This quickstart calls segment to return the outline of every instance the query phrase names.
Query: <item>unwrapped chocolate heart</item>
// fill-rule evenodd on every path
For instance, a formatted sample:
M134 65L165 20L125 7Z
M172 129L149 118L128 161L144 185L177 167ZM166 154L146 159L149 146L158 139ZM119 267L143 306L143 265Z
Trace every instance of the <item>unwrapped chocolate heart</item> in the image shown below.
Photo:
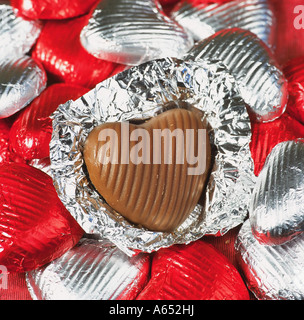
M283 142L274 147L266 161L265 165L257 180L249 212L250 222L254 236L262 243L270 245L278 245L290 240L304 231L304 210L303 212L304 191L304 140L300 140Z
M9 272L22 272L34 269L47 263L60 256L75 245L83 235L83 231L77 223L59 200L51 178L40 170L34 168L24 164L10 163L5 163L0 166L0 264L6 266Z
M26 160L41 159L49 157L49 145L52 133L52 123L50 116L57 108L60 105L70 100L74 100L86 93L88 89L79 86L68 84L55 84L50 86L45 90L28 106L23 110L14 122L10 131L10 147L17 155Z
M137 300L249 300L249 294L245 285L239 273L224 255L218 251L211 245L200 240L187 245L176 245L169 248L159 250L154 256L152 262L151 278L144 290L138 296Z
M247 220L242 227L240 231L235 244L240 264L248 286L258 299L271 300L304 300L304 234L299 235L292 240L282 245L271 246L260 244L256 238L252 234L249 220Z
M81 42L84 48L90 53L98 58L120 63L131 65L137 65L153 59L168 57L181 57L192 46L192 39L188 37L185 31L175 22L162 13L161 8L156 0L104 0L99 3L87 25L83 29L81 33Z
M250 31L254 33L270 47L274 46L275 38L275 17L271 3L267 0L235 0L222 3L222 1L203 1L183 0L171 11L171 17L181 25L197 42L208 37L221 30L236 27Z
M26 106L46 88L46 75L41 65L31 58L29 57L25 56L16 60L7 60L0 62L0 119L8 117L14 114Z
M185 59L192 59L196 61L202 59L220 60L224 63L235 78L238 84L243 99L249 106L249 110L256 120L264 122L271 121L279 117L285 111L288 97L288 84L272 53L258 37L249 31L235 28L220 31L208 38L196 44L187 55Z
M143 288L148 280L150 268L150 258L148 254L140 254L132 258L128 257L116 247L108 241L82 238L76 246L57 259L46 266L27 273L27 284L30 292L33 299L38 300L134 300L138 294Z

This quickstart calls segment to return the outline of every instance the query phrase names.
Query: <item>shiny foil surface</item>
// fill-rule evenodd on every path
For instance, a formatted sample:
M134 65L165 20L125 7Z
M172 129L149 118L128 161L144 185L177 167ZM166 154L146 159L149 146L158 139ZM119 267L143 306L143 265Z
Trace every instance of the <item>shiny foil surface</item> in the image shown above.
M259 300L304 300L304 234L299 235L292 240L284 244L275 246L271 246L260 244L256 238L252 235L249 219L243 225L236 241L235 246L239 256L239 261L247 284L249 288Z
M221 30L236 27L250 31L255 34L271 48L273 47L275 42L274 35L276 23L272 6L269 0L241 0L230 1L227 3L213 3L203 2L196 5L187 0L185 0L178 3L171 13L171 17L176 21L193 37L195 41L200 41L208 37Z
M0 39L1 43L0 50L0 61L6 59L19 58L28 53L31 48L34 44L39 36L43 26L41 22L36 20L26 20L18 15L18 10L13 10L12 6L10 5L10 1L6 0L0 0Z
M281 244L292 239L298 234L303 232L304 228L304 217L303 206L304 196L303 192L304 186L304 140L283 142L274 147L269 156L262 171L259 176L255 187L249 213L251 226L255 237L262 243L273 245Z
M163 14L161 7L156 0L102 0L98 5L92 15L88 23L83 29L80 36L81 42L84 48L90 53L98 58L129 65L137 65L153 59L169 57L175 57L179 58L190 49L193 43L182 28L172 20Z
M251 32L237 28L233 28L220 31L208 38L196 44L186 56L186 59L191 59L195 60L202 59L213 59L222 61L233 75L238 83L242 98L249 106L251 112L257 121L267 122L272 121L280 116L285 111L288 97L288 87L287 82L282 72L279 68L271 52L259 38Z
M254 184L253 164L249 148L251 137L251 129L249 117L244 102L240 97L234 79L221 63L205 61L195 62L185 62L176 59L169 58L152 61L130 69L103 82L80 99L60 106L53 114L53 134L50 146L51 170L55 186L62 202L87 233L95 233L112 241L126 253L132 255L135 250L149 252L178 243L188 243L208 234L224 233L243 222L247 214ZM88 135L97 125L107 122L150 119L169 107L185 107L188 103L203 111L210 126L209 135L214 151L214 164L209 180L203 205L199 204L181 226L170 233L154 232L132 225L119 214L110 209L91 184L86 171L83 155L84 144Z
M8 117L14 114L26 106L46 88L46 74L42 67L34 60L27 56L25 56L16 60L6 60L0 61L0 119Z
M108 241L82 238L76 246L57 259L45 266L27 273L26 277L28 288L34 300L134 300L138 294L143 288L148 280L150 268L150 259L148 254L140 254L134 257L130 258Z

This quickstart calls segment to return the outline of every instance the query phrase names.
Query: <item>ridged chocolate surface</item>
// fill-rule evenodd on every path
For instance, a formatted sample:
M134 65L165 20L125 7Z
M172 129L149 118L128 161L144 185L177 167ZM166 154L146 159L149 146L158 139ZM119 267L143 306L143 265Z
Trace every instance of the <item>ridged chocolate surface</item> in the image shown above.
M188 167L197 167L187 164L186 148L194 146L194 155L198 155L198 129L205 129L204 123L194 112L182 109L173 109L165 112L141 125L130 125L129 130L131 136L134 130L140 128L144 129L149 133L149 137L152 137L149 148L149 161L144 164L142 160L138 165L130 158L129 164L113 163L101 164L99 154L101 145L98 140L101 130L113 129L118 134L118 159L121 159L121 155L133 150L138 142L131 141L128 150L120 149L126 146L121 140L123 130L120 123L108 123L95 128L88 137L85 147L84 156L91 181L110 206L133 223L141 225L151 230L162 231L172 231L185 220L198 202L205 184L210 166L211 154L209 140L206 135L206 148L202 147L201 151L206 154L206 170L200 174L192 175L188 174ZM172 151L168 154L173 157L171 163L166 159L165 152L166 146L164 138L157 146L157 141L153 136L153 129L163 130L168 129L172 132L176 129L182 129L183 136L181 141L172 137L168 137L172 143ZM184 163L179 162L176 150L177 146L177 141L184 143ZM194 140L186 141L186 129L194 129ZM161 161L157 165L153 155L161 153Z

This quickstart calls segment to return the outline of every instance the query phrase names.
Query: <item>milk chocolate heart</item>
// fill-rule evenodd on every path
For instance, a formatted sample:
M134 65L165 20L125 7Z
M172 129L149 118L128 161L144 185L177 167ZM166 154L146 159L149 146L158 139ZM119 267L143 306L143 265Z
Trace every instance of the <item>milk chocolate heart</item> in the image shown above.
M89 135L85 145L84 157L90 178L95 187L111 207L133 223L141 225L151 230L162 231L172 231L186 219L198 202L206 182L210 166L211 158L210 146L208 137L200 139L200 133L204 132L207 124L202 122L198 114L184 109L174 109L165 112L143 124L139 125L128 124L127 128L120 123L107 123L95 128ZM198 158L195 169L189 163L193 163L189 156L192 151ZM109 142L104 143L109 134L111 138ZM192 132L192 137L190 138L188 132ZM141 139L141 143L135 143ZM160 133L164 135L162 139Z

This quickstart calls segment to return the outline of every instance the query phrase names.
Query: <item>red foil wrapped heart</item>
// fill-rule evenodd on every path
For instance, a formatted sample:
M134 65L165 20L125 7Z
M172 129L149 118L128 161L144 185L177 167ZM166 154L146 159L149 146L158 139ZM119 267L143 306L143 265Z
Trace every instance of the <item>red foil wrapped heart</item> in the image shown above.
M155 253L152 262L151 279L147 285L139 295L137 300L249 300L249 294L243 281L240 275L236 269L223 254L218 251L211 245L203 241L199 240L188 245L176 245L169 248L162 249Z
M67 84L54 84L50 86L25 109L20 114L12 126L10 133L10 147L14 152L25 160L40 159L49 157L49 145L52 133L52 123L50 116L57 108L61 104L65 103L69 100L73 100L77 99L86 93L88 89L79 86Z
M84 1L82 0L67 0L63 1L53 0L11 0L11 3L14 8L18 9L19 13L24 16L31 19L65 19L79 16L88 13L90 10L99 0L88 0Z
M6 119L0 119L0 163L2 163L8 161L9 157L9 136L10 128L9 124Z
M53 76L55 82L62 82L79 85L84 87L93 88L100 82L117 73L125 69L125 66L96 58L91 55L81 46L80 39L80 33L82 29L87 23L91 15L86 15L79 18L61 21L47 21L42 31L33 51L32 56L42 63L46 71Z
M293 140L299 138L304 138L304 126L295 119L285 112L281 117L276 120L272 122L266 123L260 123L252 122L252 141L250 146L251 150L252 157L255 165L254 173L258 176L263 167L267 157L270 153L273 148L279 143L285 141Z
M5 163L0 166L0 265L5 265L9 272L22 272L34 269L47 263L60 256L75 245L83 235L83 231L60 201L58 197L51 178L46 174L39 170L24 164L10 163Z

